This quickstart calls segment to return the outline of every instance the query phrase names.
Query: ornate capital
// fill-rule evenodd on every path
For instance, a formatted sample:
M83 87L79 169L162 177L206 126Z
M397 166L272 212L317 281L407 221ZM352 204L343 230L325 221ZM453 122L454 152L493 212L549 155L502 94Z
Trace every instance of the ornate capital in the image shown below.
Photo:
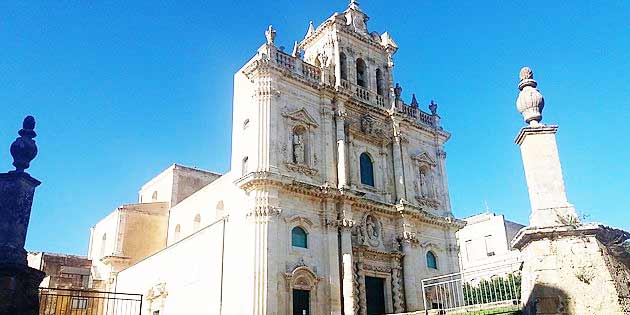
M412 246L413 247L417 246L419 243L416 233L407 231L403 231L397 238L398 241L402 243L406 243Z

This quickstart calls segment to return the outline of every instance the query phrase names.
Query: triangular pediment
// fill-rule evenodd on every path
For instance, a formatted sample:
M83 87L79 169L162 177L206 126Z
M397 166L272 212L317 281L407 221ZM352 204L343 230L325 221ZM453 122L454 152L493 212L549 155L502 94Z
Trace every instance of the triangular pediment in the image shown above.
M412 156L412 159L421 164L425 164L433 166L436 165L436 161L429 155L429 153L425 151Z
M314 127L318 127L318 123L316 121L308 112L304 107L294 111L283 113L282 116L293 120L298 121L310 126Z

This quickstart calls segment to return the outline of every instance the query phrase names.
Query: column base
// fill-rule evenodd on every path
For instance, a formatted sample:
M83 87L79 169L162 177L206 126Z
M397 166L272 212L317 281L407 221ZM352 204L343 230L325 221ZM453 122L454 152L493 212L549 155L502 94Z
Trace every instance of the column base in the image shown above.
M524 263L522 272L521 295L524 314L624 314L630 311L630 289L627 284L630 280L630 254L623 249L621 242L630 238L630 233L597 224L585 224L576 226L534 227L525 228L519 232L512 243L514 248L521 250Z
M5 264L0 266L0 315L35 315L39 314L39 295L38 288L45 275L42 271L25 266L9 265Z

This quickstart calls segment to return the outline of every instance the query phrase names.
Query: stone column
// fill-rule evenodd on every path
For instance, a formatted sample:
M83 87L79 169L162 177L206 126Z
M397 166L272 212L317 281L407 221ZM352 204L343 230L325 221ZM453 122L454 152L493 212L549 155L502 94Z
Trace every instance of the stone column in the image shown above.
M518 86L521 91L517 99L517 108L529 125L521 129L515 141L520 146L528 188L531 206L530 226L536 226L541 227L573 224L578 223L574 208L567 200L557 146L555 137L558 127L541 124L544 101L543 97L537 89L537 83L533 78L533 72L526 67L521 70L520 75L521 80Z
M330 306L330 315L341 315L342 311L341 298L342 294L340 278L341 280L341 272L339 262L340 253L339 249L338 228L337 222L330 217L335 213L334 204L334 200L330 199L324 200L324 209L326 214L330 215L326 227L326 231L328 255L328 263L330 271L328 276L330 289L329 295L330 295L328 302Z
M343 303L344 314L349 315L354 315L355 313L356 305L354 287L354 273L352 251L351 229L354 223L352 220L344 219L339 221L339 227L341 234L342 273L342 281Z
M399 132L396 130L394 137L394 141L392 145L393 155L394 173L396 196L396 201L399 202L405 200L405 193L404 176L402 156L402 138Z
M567 201L555 137L557 127L540 124L544 102L542 95L536 88L537 84L530 68L521 69L517 107L529 125L521 130L516 140L521 150L531 205L530 226L521 229L512 241L512 247L519 250L523 259L521 290L523 314L626 314L629 308L627 302L630 253L621 245L630 238L630 233L597 224L579 222L572 205Z
M38 314L39 309L38 288L45 274L38 270L28 267L26 258L27 254L24 248L35 188L41 183L24 172L37 154L37 148L33 139L37 135L34 131L35 123L33 117L29 116L24 120L23 127L19 132L20 137L15 140L11 147L11 153L14 159L15 171L0 174L0 315L12 315L17 314L34 315Z
M416 267L421 263L416 254L417 250L415 249L418 243L417 240L413 234L404 233L400 238L401 243L404 256L403 257L403 278L406 307L406 311L408 312L420 310L420 302L418 296L416 273Z
M336 129L337 151L337 159L338 187L339 189L347 187L348 182L347 178L348 174L347 169L347 152L346 147L345 126L345 118L346 114L340 105L337 110L336 121Z

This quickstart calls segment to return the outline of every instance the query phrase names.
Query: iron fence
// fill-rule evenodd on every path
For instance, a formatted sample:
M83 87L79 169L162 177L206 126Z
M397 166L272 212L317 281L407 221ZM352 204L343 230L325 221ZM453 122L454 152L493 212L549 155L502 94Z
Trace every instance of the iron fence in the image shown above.
M512 261L483 267L472 270L425 279L421 281L425 308L428 315L430 309L432 313L451 314L473 312L477 314L496 314L501 311L512 311L520 308L521 293L520 261Z
M40 302L39 315L140 315L142 308L142 294L133 294L84 290L49 288L39 288L39 294Z

